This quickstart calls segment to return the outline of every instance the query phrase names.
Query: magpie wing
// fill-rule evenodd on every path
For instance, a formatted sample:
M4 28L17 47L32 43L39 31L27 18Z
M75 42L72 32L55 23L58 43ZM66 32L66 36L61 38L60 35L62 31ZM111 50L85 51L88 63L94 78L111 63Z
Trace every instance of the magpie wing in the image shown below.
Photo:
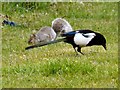
M83 34L83 36L85 36L85 37L89 37L89 35L87 35L87 33L96 33L94 31L91 30L75 30L75 31L67 32L67 33L62 34L63 37L73 37L76 33L80 33ZM86 35L85 34L86 34Z
M94 31L90 30L86 29L88 30L76 30L80 33L84 33L82 34L91 33L96 33Z
M62 34L62 37L73 37L76 33L76 31L72 31L70 32L69 32Z

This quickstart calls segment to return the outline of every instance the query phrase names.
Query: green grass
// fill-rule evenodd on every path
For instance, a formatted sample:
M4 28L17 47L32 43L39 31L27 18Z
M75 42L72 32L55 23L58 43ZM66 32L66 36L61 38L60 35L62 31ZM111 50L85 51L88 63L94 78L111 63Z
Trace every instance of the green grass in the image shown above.
M59 3L55 4L45 3L39 3L35 4L31 3L25 4L26 3L3 3L2 8L2 13L12 17L9 19L22 25L19 27L15 27L5 26L2 30L2 87L7 88L18 88L16 87L23 88L21 87L28 88L56 88L54 87L61 88L116 88L118 84L118 23L117 19L118 13L118 3L87 3L87 2L83 4L77 3ZM52 45L45 46L40 48L36 48L31 50L25 51L25 49L28 45L27 43L29 36L32 32L32 30L40 28L43 26L51 26L52 20L58 17L62 17L65 16L65 18L72 26L74 30L81 29L90 29L99 32L104 35L107 41L107 51L104 50L102 46L95 46L82 48L82 52L86 54L77 56L73 49L71 45L62 42ZM18 8L16 5L18 4ZM34 8L28 8L33 7Z

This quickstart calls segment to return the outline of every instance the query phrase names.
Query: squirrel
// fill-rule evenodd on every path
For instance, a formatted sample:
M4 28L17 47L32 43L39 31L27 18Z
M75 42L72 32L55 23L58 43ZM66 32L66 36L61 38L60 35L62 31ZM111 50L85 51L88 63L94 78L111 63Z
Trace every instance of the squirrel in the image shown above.
M53 20L52 23L52 27L56 33L58 35L56 36L61 36L63 34L68 32L73 31L72 26L68 23L69 22L62 18L57 18Z
M54 40L58 37L65 33L72 31L73 31L72 27L71 26L68 22L69 21L64 20L66 19L61 18L57 18L53 20L52 23L52 27L46 26L41 28L37 33L31 34L29 40L28 39L28 44L43 44Z
M29 40L28 39L28 44L42 44L46 43L50 41L52 41L56 38L56 34L54 30L50 27L48 26L44 26L46 27L42 27L37 33L31 34Z

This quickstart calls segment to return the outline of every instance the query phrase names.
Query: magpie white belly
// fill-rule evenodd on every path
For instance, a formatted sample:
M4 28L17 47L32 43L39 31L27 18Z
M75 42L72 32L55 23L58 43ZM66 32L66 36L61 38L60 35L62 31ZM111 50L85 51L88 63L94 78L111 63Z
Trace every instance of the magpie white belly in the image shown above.
M79 47L84 47L95 37L95 33L88 33L84 34L80 33L76 33L74 37L74 42L75 44L81 46Z

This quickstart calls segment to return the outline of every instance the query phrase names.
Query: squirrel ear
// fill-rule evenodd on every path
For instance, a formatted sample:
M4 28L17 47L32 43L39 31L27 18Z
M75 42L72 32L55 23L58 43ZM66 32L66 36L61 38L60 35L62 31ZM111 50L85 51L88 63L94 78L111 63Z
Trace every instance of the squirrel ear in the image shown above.
M31 34L30 37L31 38L35 37L35 34Z
M36 35L34 34L31 35L34 37L36 37Z

